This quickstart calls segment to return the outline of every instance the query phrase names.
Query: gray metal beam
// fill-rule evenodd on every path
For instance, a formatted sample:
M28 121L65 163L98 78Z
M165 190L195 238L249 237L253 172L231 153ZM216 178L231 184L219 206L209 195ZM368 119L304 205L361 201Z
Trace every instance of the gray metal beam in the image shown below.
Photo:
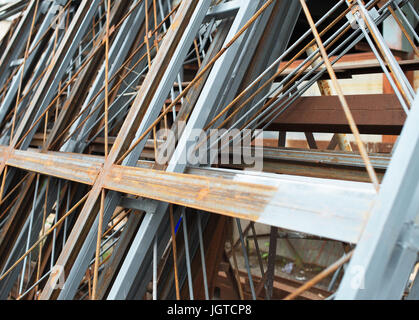
M369 218L353 257L337 294L336 299L380 299L382 293L379 289L382 281L384 281L387 268L399 254L398 250L394 251L405 225L418 224L419 200L419 165L417 161L419 154L419 130L417 130L417 124L419 120L419 96L417 95L390 164L389 168L382 184L380 192L375 204L371 209ZM401 297L400 289L391 293L391 297ZM362 286L355 285L360 276L363 281ZM395 276L405 277L400 274Z
M176 76L182 65L185 57L195 37L208 9L210 4L205 1L200 1L197 5L194 13L190 19L189 24L184 32L180 42L178 43L172 59L169 64L147 111L138 131L140 135L157 117L174 81ZM79 278L87 268L87 264L90 260L94 253L95 245L95 239L97 231L98 217L97 217L86 239L74 265L71 272ZM104 225L105 227L111 215L120 201L120 195L115 192L110 192L105 202ZM125 161L126 164L135 164L139 157L138 150ZM65 287L60 295L60 299L65 299L70 297L75 292L69 292ZM73 283L68 280L68 287Z
M0 61L0 88L4 85L7 78L10 73L8 69L9 69L11 63L18 58L22 51L26 43L29 36L30 29L34 16L36 5L36 1L32 1L26 10L24 15L16 28L12 38L9 43ZM37 10L37 17L35 17L35 23L41 14L41 10Z
M36 119L41 115L51 102L58 89L59 83L66 72L69 65L77 49L82 38L85 34L87 29L90 25L93 15L96 13L99 0L88 1L84 0L81 4L74 17L69 28L62 41L53 60L55 62L50 70L46 74L41 81L38 89L30 105L14 135L11 145L15 146L32 123ZM22 149L28 148L36 131L35 127L26 138L22 145ZM40 124L38 122L37 128Z
M128 287L132 281L133 276L139 268L147 252L150 247L156 231L166 213L168 207L168 203L160 203L155 214L147 214L134 240L130 250L121 268L121 270L109 294L108 299L122 299L126 297L129 291ZM205 86L201 95L194 112L190 121L195 117L199 118L203 117L202 122L196 125L202 128L206 123L205 111L208 115L211 109L209 100L206 105L207 110L202 112L203 103L207 97L213 101L217 97L223 83L222 79L216 79L217 74L224 78L227 74L222 75L223 71L230 68L231 63L236 55L241 42L238 42L229 49L215 64L207 81L207 83L213 84L218 83L214 88L210 89L213 96L209 95L208 87ZM227 37L226 44L235 35L244 24L248 21L255 11L258 3L250 1L245 1L242 5L231 28L230 33ZM180 166L177 171L174 167L168 168L168 172L183 171L186 165L182 169L181 161L179 161ZM146 122L139 132L141 132L147 128L150 123ZM141 152L147 140L143 140L142 144L138 148ZM140 152L136 154L138 160ZM172 158L171 162L178 162ZM184 147L179 145L182 150Z
M36 35L32 41L32 45L30 49L31 54L27 58L24 67L22 66L14 77L12 82L2 103L0 107L0 123L2 123L5 117L9 111L16 101L16 96L21 80L25 78L29 71L32 71L34 66L39 62L34 60L38 53L40 51L44 49L41 43L39 42L55 17L60 6L53 5L48 11ZM44 3L49 6L49 3ZM35 48L35 44L37 45Z

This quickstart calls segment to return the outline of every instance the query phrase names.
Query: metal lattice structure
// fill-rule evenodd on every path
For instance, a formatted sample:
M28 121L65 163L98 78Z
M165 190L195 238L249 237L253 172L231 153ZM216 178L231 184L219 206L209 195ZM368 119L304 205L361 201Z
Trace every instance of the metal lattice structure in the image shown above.
M293 236L341 243L346 251L341 259L323 269L308 282L298 284L284 298L305 298L322 279L333 277L325 298L342 299L418 299L419 280L411 277L418 260L419 172L416 165L419 149L419 98L405 72L419 69L417 2L404 0L331 1L319 13L313 1L261 0L208 0L46 1L30 0L0 8L4 18L18 14L0 45L0 258L0 299L213 299L221 263L233 260L226 272L238 298L274 298L276 239ZM383 73L394 93L371 96L372 117L357 114L356 103L365 103L367 97L345 96L339 79L358 73ZM412 48L412 58L400 61L385 40L381 26L389 17L395 20ZM401 134L391 154L369 153L360 134ZM376 58L375 65L342 67L337 64L361 44L366 45ZM265 268L257 239L255 223L270 226L270 245ZM309 106L329 103L339 109L340 119L314 119ZM286 131L304 131L310 150L286 148ZM319 150L313 132L332 132L331 150ZM274 148L259 143L264 131L280 131L278 145ZM261 171L250 170L241 155L246 152L264 164ZM260 277L253 275L249 254L249 238L254 243ZM227 150L228 157L241 160L227 166L210 152L196 151ZM235 248L241 246L245 275L239 273ZM311 87L319 87L321 96L311 98L304 96ZM389 103L390 117L378 108ZM345 133L354 136L355 144L351 146ZM213 138L214 129L223 130L221 135ZM231 229L239 235L235 244ZM206 159L207 166L193 161ZM310 29L301 31L300 24ZM342 151L332 151L338 145Z

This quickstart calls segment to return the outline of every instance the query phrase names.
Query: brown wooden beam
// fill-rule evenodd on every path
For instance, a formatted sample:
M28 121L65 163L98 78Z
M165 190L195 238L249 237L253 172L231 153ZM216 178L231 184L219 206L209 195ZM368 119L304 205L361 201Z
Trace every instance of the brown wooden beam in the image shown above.
M317 96L315 97L301 97L273 122L269 129L277 131L318 132L337 133L351 133L347 120L341 107L337 96ZM371 94L367 95L350 95L346 96L350 108L361 133L366 134L400 134L403 126L406 120L406 116L396 96L392 94Z

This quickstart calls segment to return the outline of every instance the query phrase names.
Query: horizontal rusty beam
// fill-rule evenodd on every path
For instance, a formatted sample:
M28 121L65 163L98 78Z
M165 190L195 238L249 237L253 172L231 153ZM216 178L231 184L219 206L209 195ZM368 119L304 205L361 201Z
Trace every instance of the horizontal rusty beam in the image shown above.
M263 166L263 172L320 178L344 180L363 182L370 182L362 159L359 154L339 151L313 150L281 148L270 148L264 147L263 152L264 161ZM14 151L13 156L8 162L8 166L35 171L40 170L46 174L63 178L73 173L73 181L90 185L94 182L97 173L104 161L101 156L68 153L50 152L41 154L36 148L28 151ZM382 177L388 167L391 156L386 154L369 154L371 162L378 175ZM206 177L210 172L203 168L195 168L191 167L185 172ZM154 159L153 142L149 141L143 155L147 158ZM139 161L137 166L147 169L151 169L155 166L153 161ZM239 165L222 165L221 168L243 170L247 166ZM2 160L2 155L6 148L0 146L0 160ZM227 173L223 172L218 177L225 177ZM78 169L74 169L75 162L79 164ZM245 152L255 152L254 148ZM62 164L62 170L56 167ZM235 151L231 150L231 158ZM210 176L217 175L213 171ZM60 159L60 164L54 159Z
M351 133L348 123L337 96L318 96L314 97L301 97L273 122L269 129L281 131L314 132L341 133ZM382 134L399 135L406 120L406 116L396 96L392 94L372 94L368 95L350 95L346 96L347 101L360 131L365 134Z
M6 161L6 165L17 168L50 176L53 176L57 178L69 180L80 183L89 185L93 185L99 172L101 165L93 161L86 161L74 155L74 157L62 156L51 154L46 154L34 152L14 150L11 154L11 157Z
M258 173L225 170L225 175L221 177L220 169L215 170L215 177L187 174L171 173L135 167L125 167L113 165L104 177L103 185L106 189L220 214L307 233L327 238L348 242L355 243L361 233L369 209L375 198L375 192L370 184L362 183ZM43 154L32 151L13 151L6 165L34 172L85 184L93 185L102 168L103 158L82 155L54 153ZM323 201L326 194L329 201ZM0 154L5 152L1 147Z

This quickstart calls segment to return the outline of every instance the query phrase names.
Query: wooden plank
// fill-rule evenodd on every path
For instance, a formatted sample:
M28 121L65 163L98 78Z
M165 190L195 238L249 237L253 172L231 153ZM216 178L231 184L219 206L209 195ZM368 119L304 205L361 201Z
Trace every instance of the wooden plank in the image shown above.
M301 97L286 110L283 114L276 118L270 128L279 131L296 131L301 132L308 131L312 132L347 133L351 132L346 118L340 104L337 96L318 96L314 97ZM372 94L368 95L350 95L346 96L350 108L361 133L370 134L400 134L402 128L406 120L406 116L396 96L392 94Z

